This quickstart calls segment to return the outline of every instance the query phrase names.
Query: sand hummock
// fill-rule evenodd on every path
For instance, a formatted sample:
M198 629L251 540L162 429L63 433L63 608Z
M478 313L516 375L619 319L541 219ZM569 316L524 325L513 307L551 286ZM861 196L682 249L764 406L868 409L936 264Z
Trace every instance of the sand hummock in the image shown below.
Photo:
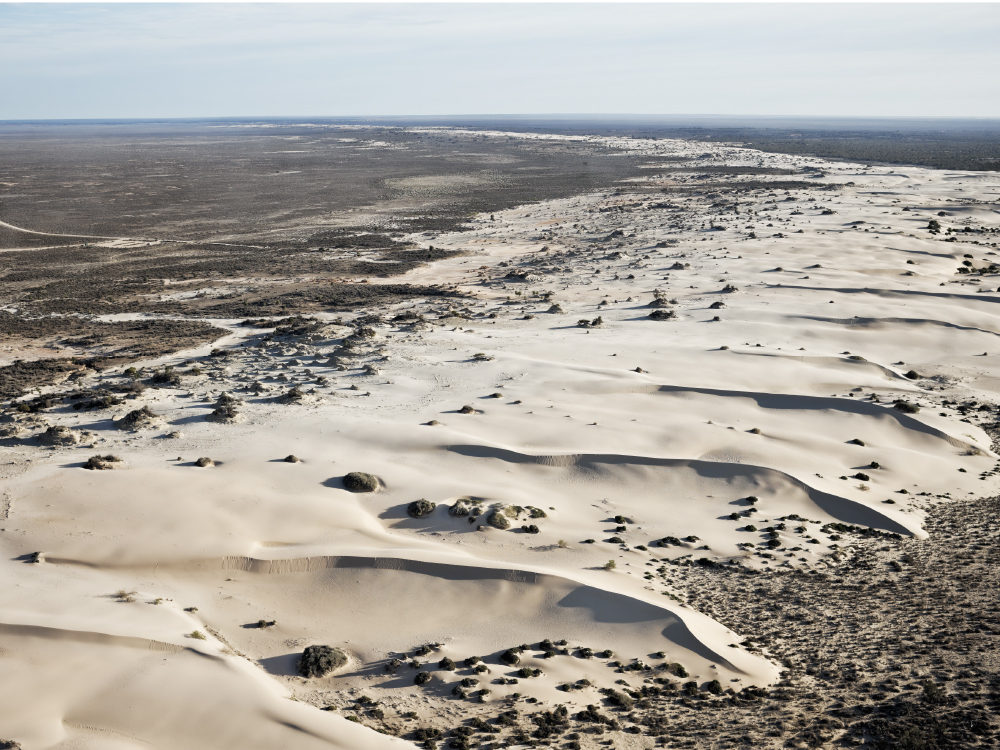
M123 417L115 422L116 427L120 430L136 432L143 430L156 429L164 426L165 421L147 405L139 409L134 410L128 413Z

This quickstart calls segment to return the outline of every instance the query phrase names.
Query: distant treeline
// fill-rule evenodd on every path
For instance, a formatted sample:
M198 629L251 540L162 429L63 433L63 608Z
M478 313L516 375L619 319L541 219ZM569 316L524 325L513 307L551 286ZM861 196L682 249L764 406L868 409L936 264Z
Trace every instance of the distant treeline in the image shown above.
M1000 171L1000 132L970 132L950 131L938 133L925 132L833 131L794 131L736 128L732 129L698 128L675 132L672 137L681 137L692 140L738 142L747 147L769 152L814 156L874 164L910 164L944 169L994 171Z

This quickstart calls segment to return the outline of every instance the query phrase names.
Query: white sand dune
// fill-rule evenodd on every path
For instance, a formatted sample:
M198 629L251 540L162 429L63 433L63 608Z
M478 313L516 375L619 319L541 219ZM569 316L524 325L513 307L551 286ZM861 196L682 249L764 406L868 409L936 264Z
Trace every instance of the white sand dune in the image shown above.
M650 161L649 177L609 190L477 216L468 231L431 238L435 246L465 253L406 273L401 281L447 285L463 296L414 300L379 309L364 344L343 348L356 314L313 335L258 344L261 331L230 322L224 363L207 356L211 347L159 359L158 366L200 357L204 372L94 415L57 407L44 414L48 423L94 432L92 445L43 448L34 436L45 428L25 420L3 486L0 585L0 733L26 748L373 748L413 746L394 737L418 726L454 727L470 716L492 717L509 706L601 703L600 689L672 674L662 667L676 662L699 685L717 679L727 688L773 684L783 668L688 603L684 570L821 571L853 554L864 533L923 538L922 514L935 503L997 491L996 459L985 418L1000 387L998 295L978 292L994 284L997 175L866 168L720 145L600 138ZM658 157L701 157L706 166L822 167L816 187L729 193L743 176L702 179L663 171ZM349 661L323 678L299 677L296 661L310 644L341 648ZM925 226L944 207L980 231L948 243ZM129 434L113 421L144 405L158 414L163 426ZM358 470L378 477L378 492L350 492L343 477ZM85 471L84 460L100 451L124 458L116 471ZM239 419L209 419L223 392L238 397ZM522 678L499 655L525 643L520 663L543 674ZM414 195L439 188L448 178L413 178L398 185ZM349 713L361 694L378 701L385 716ZM617 734L621 747L651 748L654 737ZM565 640L566 652L543 658L544 639ZM453 695L465 678L489 695ZM279 399L294 384L308 393L298 404ZM77 386L119 382L112 370ZM409 504L422 499L436 506L413 517ZM673 319L649 319L654 309L675 311ZM582 680L592 683L570 693L556 688ZM638 659L653 670L620 671ZM413 684L420 669L432 673L426 685ZM446 656L459 664L455 671L437 667ZM480 656L488 673L463 664ZM425 319L391 320L406 310Z

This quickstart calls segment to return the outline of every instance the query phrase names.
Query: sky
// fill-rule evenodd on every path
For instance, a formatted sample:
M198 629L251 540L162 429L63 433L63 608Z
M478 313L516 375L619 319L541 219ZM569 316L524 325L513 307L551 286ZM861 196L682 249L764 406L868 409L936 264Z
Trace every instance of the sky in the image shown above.
M1000 117L1000 3L776 4L571 3L323 4L0 4L0 120L32 119L587 113L600 114L686 114Z

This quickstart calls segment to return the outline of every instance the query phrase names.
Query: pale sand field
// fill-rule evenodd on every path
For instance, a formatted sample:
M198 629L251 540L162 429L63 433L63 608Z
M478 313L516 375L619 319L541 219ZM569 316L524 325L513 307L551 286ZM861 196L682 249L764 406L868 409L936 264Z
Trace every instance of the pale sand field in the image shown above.
M681 562L703 558L726 565L818 569L851 555L852 533L820 530L833 521L920 538L923 513L934 503L996 492L990 436L943 401L990 401L1000 389L1000 295L987 294L992 279L955 274L967 252L976 268L993 262L996 235L946 243L925 229L940 210L942 227L997 227L1000 175L838 164L712 145L704 166L821 167L823 176L709 178L658 170L655 156L705 154L704 143L621 141L651 163L649 178L620 189L475 217L472 231L419 241L467 252L410 273L403 281L452 284L467 298L420 301L380 310L371 337L349 351L337 347L352 328L333 324L309 334L259 343L262 331L219 320L233 335L214 345L233 354L198 361L203 372L175 388L151 388L112 416L148 405L163 418L154 429L120 432L107 416L56 409L47 422L94 432L78 447L43 449L26 434L10 450L3 489L0 591L0 735L35 748L372 748L413 746L319 707L344 707L361 693L380 702L385 721L362 718L369 727L456 726L465 716L496 716L512 693L575 711L602 699L596 689L643 682L610 663L682 664L693 680L734 689L777 682L781 666L738 645L748 633L734 633L686 604ZM297 658L312 643L340 647L351 661L332 676L306 680L296 673ZM752 179L819 182L835 188L714 195L712 184ZM437 643L424 661L434 678L416 687L410 665L387 673L385 663ZM514 674L497 656L523 642L521 663L544 674L501 686L491 681ZM205 419L224 391L239 397L241 421L228 425ZM352 470L378 476L379 492L351 493L340 482ZM490 672L439 671L437 661L481 656ZM81 463L98 452L122 457L118 471L85 471ZM491 507L521 506L508 531L486 525ZM543 660L537 643L565 638L570 653ZM654 747L654 737L615 733L615 747ZM482 511L475 522L447 511L462 498ZM421 498L437 504L430 516L410 518L406 506ZM145 364L150 368L206 357L208 348ZM294 383L307 392L301 404L275 401ZM451 689L466 676L480 680L463 701ZM701 186L697 196L657 192L662 185ZM577 647L614 651L614 658L580 658ZM892 407L897 398L921 405L913 415ZM584 679L593 687L564 693L556 687ZM427 322L390 319L410 309ZM648 318L655 309L676 311L668 321ZM218 462L213 468L192 465L202 455ZM16 558L41 551L41 565ZM653 308L654 289L668 302Z

